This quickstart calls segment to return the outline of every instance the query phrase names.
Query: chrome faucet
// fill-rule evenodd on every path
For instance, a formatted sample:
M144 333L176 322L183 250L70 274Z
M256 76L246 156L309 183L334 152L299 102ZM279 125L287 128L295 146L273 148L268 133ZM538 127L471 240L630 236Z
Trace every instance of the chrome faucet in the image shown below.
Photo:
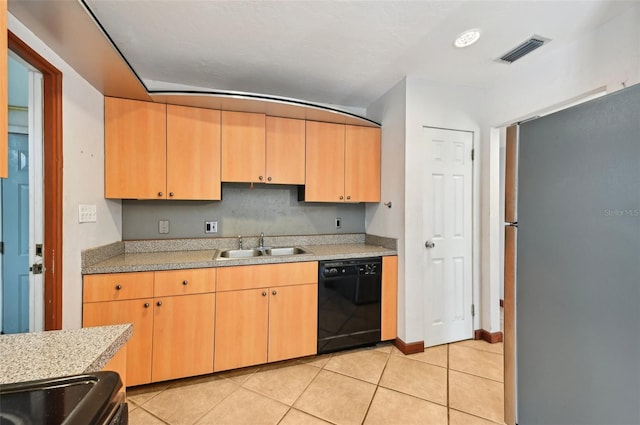
M239 250L242 250L243 248L243 240L241 235L238 236Z
M259 247L260 249L264 249L264 232L261 232L259 240Z

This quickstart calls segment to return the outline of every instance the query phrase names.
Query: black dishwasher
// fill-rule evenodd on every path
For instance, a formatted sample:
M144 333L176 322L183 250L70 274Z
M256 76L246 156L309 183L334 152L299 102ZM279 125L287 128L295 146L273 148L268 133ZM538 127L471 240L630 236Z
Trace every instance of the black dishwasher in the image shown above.
M319 261L318 282L318 354L332 352L344 349L377 344L381 338L381 286L382 262L380 257L365 258L323 261Z

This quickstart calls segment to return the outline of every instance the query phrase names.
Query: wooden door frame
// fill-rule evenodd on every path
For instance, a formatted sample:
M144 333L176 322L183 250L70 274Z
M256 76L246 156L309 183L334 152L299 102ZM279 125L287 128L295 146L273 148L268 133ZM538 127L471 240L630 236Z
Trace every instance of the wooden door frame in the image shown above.
M8 31L8 48L43 74L43 145L44 209L43 213L44 225L44 251L43 262L45 267L44 276L44 330L51 330L62 329L62 197L63 179L62 170L63 166L62 137L62 72L55 67L10 31Z

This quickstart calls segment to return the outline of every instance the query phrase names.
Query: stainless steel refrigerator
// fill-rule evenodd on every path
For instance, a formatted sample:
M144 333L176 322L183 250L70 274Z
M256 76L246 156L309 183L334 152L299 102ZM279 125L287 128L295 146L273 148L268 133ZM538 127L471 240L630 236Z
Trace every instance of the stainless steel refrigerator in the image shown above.
M508 129L507 152L505 231L505 421L509 424L640 424L640 84L574 107Z

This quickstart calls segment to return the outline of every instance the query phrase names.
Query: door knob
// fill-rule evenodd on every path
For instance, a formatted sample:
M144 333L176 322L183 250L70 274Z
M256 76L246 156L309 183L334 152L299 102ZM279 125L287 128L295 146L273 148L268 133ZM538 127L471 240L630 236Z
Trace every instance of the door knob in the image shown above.
M435 243L431 241L426 241L425 243L425 247L431 249L429 248L433 248L435 247Z

